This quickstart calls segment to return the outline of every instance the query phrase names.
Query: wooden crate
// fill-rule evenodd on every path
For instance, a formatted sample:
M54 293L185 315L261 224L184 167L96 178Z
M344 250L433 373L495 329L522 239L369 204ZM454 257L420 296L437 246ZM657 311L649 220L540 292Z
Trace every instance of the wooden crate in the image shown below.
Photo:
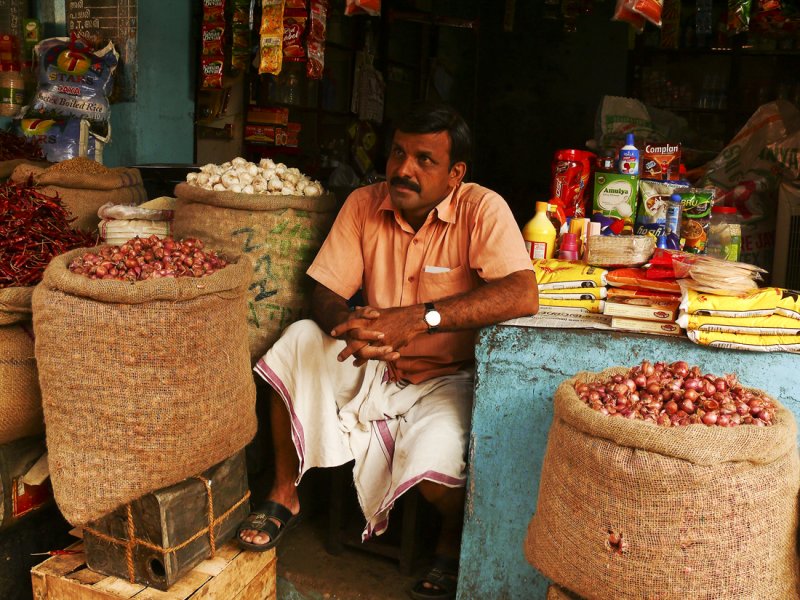
M202 474L211 483L209 488L198 478L189 478L177 484L148 494L130 504L130 516L137 544L128 549L124 543L129 537L127 507L122 508L90 524L83 532L87 564L94 571L125 579L129 577L127 557L130 551L133 567L133 581L165 591L203 560L210 556L210 539L208 533L198 534L209 527L209 495L211 493L215 519L214 530L216 546L220 546L235 535L238 526L249 512L247 475L244 451L240 451Z
M242 551L233 541L219 548L215 558L203 561L165 592L139 584L131 584L126 580L100 574L89 569L86 565L82 542L77 542L68 549L81 551L76 554L55 556L36 566L31 571L34 600L112 600L125 599L146 600L246 600L276 600L276 559L274 549L262 553Z

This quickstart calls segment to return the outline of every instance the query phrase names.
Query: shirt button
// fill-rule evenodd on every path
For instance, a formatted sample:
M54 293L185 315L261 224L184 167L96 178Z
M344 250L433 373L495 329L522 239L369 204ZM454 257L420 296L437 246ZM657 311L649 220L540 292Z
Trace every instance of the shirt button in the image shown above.
M414 276L409 276L408 279L409 282L413 282L414 280Z
M418 241L418 239L413 239L413 244L416 244L414 245L418 244L419 239Z

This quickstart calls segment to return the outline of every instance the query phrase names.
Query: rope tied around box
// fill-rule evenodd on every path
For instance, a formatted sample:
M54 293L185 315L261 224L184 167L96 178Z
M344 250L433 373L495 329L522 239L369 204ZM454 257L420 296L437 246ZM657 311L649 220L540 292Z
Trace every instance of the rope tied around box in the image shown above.
M133 558L133 551L136 546L141 546L154 551L166 554L174 553L190 544L208 532L210 549L210 558L214 558L216 553L216 534L214 529L223 522L240 506L250 499L250 490L246 491L243 496L218 518L214 518L213 497L211 486L211 480L200 476L193 477L202 482L205 486L208 503L208 526L203 528L187 539L179 544L166 548L136 537L135 527L130 503L126 505L127 525L127 540L116 538L85 525L84 530L102 540L116 545L125 547L125 556L129 579L131 583L135 582L135 574Z

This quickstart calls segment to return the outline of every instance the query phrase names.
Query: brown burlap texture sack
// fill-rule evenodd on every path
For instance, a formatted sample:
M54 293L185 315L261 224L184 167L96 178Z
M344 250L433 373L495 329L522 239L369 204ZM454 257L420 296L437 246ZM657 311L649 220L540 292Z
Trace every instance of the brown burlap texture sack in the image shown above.
M34 287L12 287L0 289L0 444L4 444L29 436L39 434L44 430L41 399L34 350L33 330L31 323L31 298Z
M33 322L46 428L50 470L56 501L66 519L74 525L84 524L154 490L174 484L215 465L243 448L256 432L255 391L248 353L245 293L253 270L247 257L239 257L222 270L204 278L165 278L132 283L110 280L94 280L68 272L69 261L87 251L80 249L53 258L33 296Z
M228 253L244 253L252 258L254 274L248 293L249 344L251 360L254 364L278 338L285 327L297 320L309 316L310 293L314 282L304 274L325 238L335 216L336 200L332 194L315 197L264 195L210 191L181 182L174 188L177 199L173 228L175 238L196 237L204 240L209 246Z
M58 164L46 168L32 164L19 164L12 173L10 180L16 183L25 183L32 177L33 182L40 191L49 195L58 194L65 206L76 219L72 224L72 228L90 231L96 230L100 220L97 214L99 208L109 202L116 204L140 204L148 199L139 169L125 167L107 168L98 165L98 169L103 169L108 172L91 174L74 171L59 170Z
M709 427L702 425L667 428L648 423L603 415L582 403L574 389L574 382L602 379L627 369L612 369L599 374L582 373L564 383L556 390L553 421L543 465L536 512L529 525L524 549L529 562L551 580L588 599L796 599L799 465L795 425L793 415L779 404L774 426Z
M15 159L0 161L0 181L8 179L11 175L16 167L22 164L30 164L44 168L50 166L50 163L43 160L41 161L36 161L29 159L21 158L23 159Z

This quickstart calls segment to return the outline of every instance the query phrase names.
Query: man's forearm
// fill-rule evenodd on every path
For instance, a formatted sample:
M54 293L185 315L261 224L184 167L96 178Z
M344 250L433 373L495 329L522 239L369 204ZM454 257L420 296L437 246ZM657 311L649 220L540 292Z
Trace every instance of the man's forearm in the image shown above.
M328 333L337 325L341 323L347 319L350 313L350 309L345 299L320 284L316 284L312 296L312 318L320 327L324 331Z
M434 302L442 317L441 330L457 330L478 328L521 316L528 316L538 312L538 293L535 275L532 271L518 271L500 280L488 283L463 295Z

